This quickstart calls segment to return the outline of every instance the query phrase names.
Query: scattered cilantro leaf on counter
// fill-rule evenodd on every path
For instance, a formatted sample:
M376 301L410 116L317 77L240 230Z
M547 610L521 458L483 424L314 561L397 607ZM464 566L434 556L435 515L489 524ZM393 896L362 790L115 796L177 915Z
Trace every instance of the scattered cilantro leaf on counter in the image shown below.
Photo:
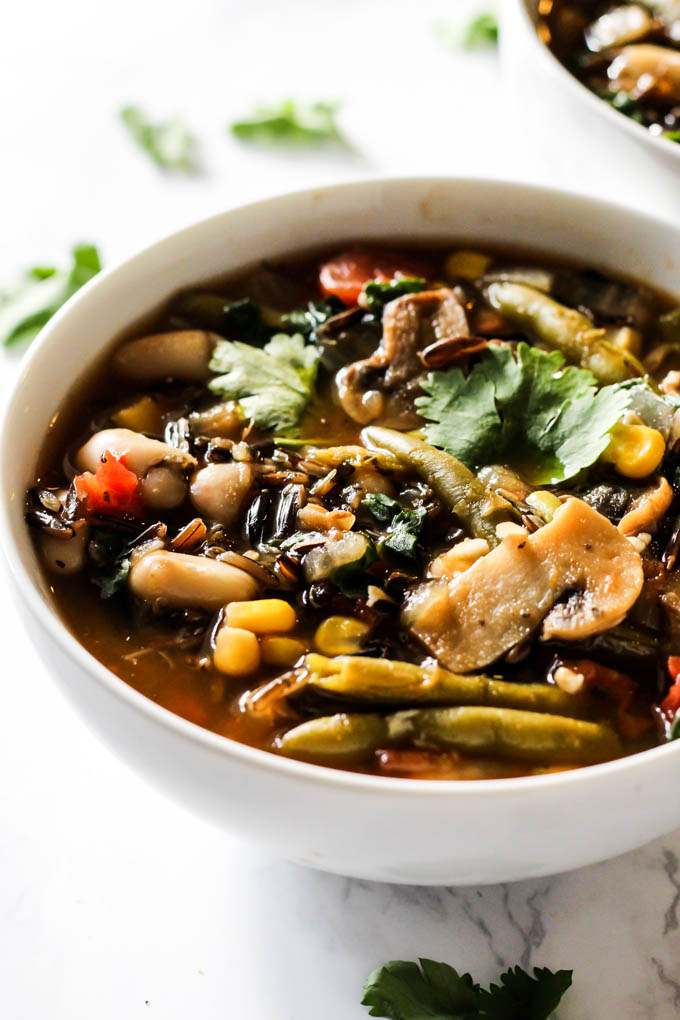
M27 270L13 290L0 293L0 340L6 345L23 342L29 343L64 303L95 275L101 270L100 258L96 247L85 243L72 248L72 266L68 269L40 266Z
M478 50L498 46L499 30L498 18L495 12L488 11L480 13L462 24L455 22L442 22L437 25L438 33L447 44L467 50Z
M566 480L595 462L609 443L608 433L626 409L630 399L625 387L613 385L598 390L594 376L587 370L565 365L560 352L545 352L520 342L515 357L508 346L489 347L467 377L457 368L431 373L421 385L427 395L416 400L419 413L430 422L424 428L426 440L450 453L472 469L505 458L535 484L552 484Z
M316 144L332 142L345 145L345 140L340 132L335 119L339 107L338 103L323 101L307 104L300 103L290 99L285 99L277 106L258 106L251 117L231 123L231 133L241 140L262 144Z
M378 522L388 525L386 534L378 543L378 551L387 550L398 555L411 559L415 559L417 543L427 515L425 509L404 507L396 500L384 494L374 493L366 496L361 502Z
M131 105L121 109L120 117L132 137L157 165L166 170L181 171L185 173L196 173L199 169L196 154L196 140L179 116L162 122L153 123L139 106Z
M398 277L385 282L370 280L364 285L361 301L362 306L369 311L381 311L387 303L399 297L409 294L423 292L425 285L425 279L417 277Z
M236 341L223 340L217 343L210 365L212 371L220 374L208 384L210 389L226 400L238 400L245 416L260 428L288 431L298 424L312 396L319 357L319 351L312 345L306 345L301 335L277 334L261 349Z
M460 974L450 965L420 958L420 962L392 961L372 973L366 981L362 1004L369 1007L369 1015L394 1020L499 1020L548 1020L572 982L572 972L563 970L554 973L546 968L535 968L533 978L517 966L500 975L500 983L485 990L475 983L469 974Z

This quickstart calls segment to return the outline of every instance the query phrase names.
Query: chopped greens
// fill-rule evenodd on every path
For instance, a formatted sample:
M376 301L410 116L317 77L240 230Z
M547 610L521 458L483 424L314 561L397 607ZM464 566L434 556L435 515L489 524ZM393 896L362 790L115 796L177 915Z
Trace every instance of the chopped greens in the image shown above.
M367 281L363 288L361 300L363 307L370 311L381 311L388 302L407 294L418 293L424 290L425 279L417 277L397 277L385 282L380 282L373 280Z
M315 302L309 301L305 309L297 309L283 315L281 320L283 328L290 328L306 337L313 336L318 328L330 318L344 310L345 306L339 299L331 295L324 300Z
M332 142L346 144L335 119L340 104L334 102L320 101L310 104L303 104L287 98L277 106L258 106L251 117L232 123L231 131L238 139L261 144L316 144Z
M101 574L92 576L92 582L100 588L101 599L107 599L113 596L126 582L131 567L131 563L128 553L128 537L116 529L104 527L94 527L88 547L88 553L93 562L102 570Z
M92 577L93 583L99 587L102 599L108 599L118 592L127 580L131 566L131 562L128 556L118 560L110 573Z
M98 249L90 244L80 244L72 249L72 266L68 269L41 266L28 269L13 290L0 293L0 340L6 345L31 342L42 328L65 302L102 269Z
M437 26L439 35L449 44L467 50L476 50L494 47L498 45L499 32L498 17L493 11L487 11L479 14L462 24L458 22L442 22Z
M362 501L362 505L368 509L378 522L388 525L386 535L378 542L377 547L380 553L386 550L394 554L411 559L415 559L417 543L427 515L423 508L414 509L402 506L398 501L384 494L374 493L366 496Z
M220 374L208 384L210 389L226 400L238 400L245 416L260 428L288 431L299 423L312 397L319 356L318 350L313 345L306 345L302 335L276 334L262 350L238 341L223 340L217 343L210 365L211 370Z
M150 121L142 109L137 106L131 105L121 109L120 116L132 137L157 165L164 169L196 174L198 168L195 139L179 116L156 124Z
M221 316L220 329L228 336L234 336L245 343L259 345L263 344L272 336L273 330L264 322L259 307L249 298L245 298L229 303L225 303Z
M421 385L427 395L416 400L420 414L431 422L423 429L429 442L444 449L472 469L507 458L533 484L554 484L568 479L595 462L608 445L610 432L628 406L629 397L624 386L608 386L597 391L595 378L589 371L571 366L565 367L560 352L545 352L520 342L516 358L507 346L489 347L467 377L457 368L431 373Z
M392 961L372 973L364 986L362 1004L369 1007L369 1016L399 1020L548 1020L572 983L572 971L563 970L552 972L546 968L534 968L532 977L519 967L510 968L500 976L500 984L491 984L488 990L475 983L469 974L460 974L450 965L420 958L419 963L404 961Z

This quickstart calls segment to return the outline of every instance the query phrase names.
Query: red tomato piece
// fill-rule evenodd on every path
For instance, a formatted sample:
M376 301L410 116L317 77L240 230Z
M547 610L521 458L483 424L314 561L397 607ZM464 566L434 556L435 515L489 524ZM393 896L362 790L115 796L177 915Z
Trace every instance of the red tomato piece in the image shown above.
M97 465L95 474L85 472L74 479L79 498L85 501L88 511L94 514L114 516L126 513L139 514L140 507L139 481L136 474L127 468L124 463L124 457L117 458L108 451Z
M373 280L383 283L398 277L426 276L422 266L396 255L367 251L343 252L320 266L319 281L322 292L327 296L332 295L337 297L347 306L355 305L366 282Z
M664 717L670 722L674 720L676 715L680 710L680 657L676 656L670 656L667 663L669 673L674 682L668 691L665 697L659 705L659 710Z

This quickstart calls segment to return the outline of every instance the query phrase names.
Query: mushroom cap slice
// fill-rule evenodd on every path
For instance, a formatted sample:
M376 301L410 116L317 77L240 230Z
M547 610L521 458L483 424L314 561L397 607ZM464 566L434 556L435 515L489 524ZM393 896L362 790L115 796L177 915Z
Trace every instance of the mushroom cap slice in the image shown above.
M403 623L448 669L467 673L490 663L542 625L542 639L579 640L614 627L621 621L639 596L644 581L641 557L613 524L582 500L569 497L549 523L530 536L512 535L450 582L438 581L419 585L408 597L403 614ZM563 604L555 605L563 594L574 591L574 596Z

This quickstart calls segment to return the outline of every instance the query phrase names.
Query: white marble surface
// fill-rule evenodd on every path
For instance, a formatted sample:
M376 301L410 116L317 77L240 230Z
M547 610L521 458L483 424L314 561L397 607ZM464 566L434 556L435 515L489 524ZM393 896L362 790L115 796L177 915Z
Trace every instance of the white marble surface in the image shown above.
M508 886L437 890L373 885L295 868L209 828L157 796L98 744L60 697L19 626L5 580L0 578L0 632L3 650L0 719L0 1015L8 1020L132 1020L136 1017L274 1020L360 1020L360 987L369 970L390 958L428 956L449 961L486 981L510 964L574 967L576 981L560 1012L562 1020L668 1020L680 1014L680 832L627 856L573 874ZM448 50L432 32L433 21L461 15L475 6L467 0L422 0L416 7L401 0L333 3L195 0L191 5L126 0L104 7L79 0L14 7L4 15L0 57L2 120L0 280L27 263L57 258L77 238L98 241L109 264L173 228L216 209L289 188L366 174L460 172L535 179L640 200L635 181L602 182L597 167L555 162L529 143L535 133L511 112L493 55L467 56ZM259 100L289 95L344 98L342 121L357 155L287 155L242 149L225 134L224 125ZM201 134L206 171L197 181L165 178L129 145L114 116L126 101L140 101L160 116L180 109ZM19 366L15 354L1 354L0 387L5 395ZM572 128L564 125L566 153Z

